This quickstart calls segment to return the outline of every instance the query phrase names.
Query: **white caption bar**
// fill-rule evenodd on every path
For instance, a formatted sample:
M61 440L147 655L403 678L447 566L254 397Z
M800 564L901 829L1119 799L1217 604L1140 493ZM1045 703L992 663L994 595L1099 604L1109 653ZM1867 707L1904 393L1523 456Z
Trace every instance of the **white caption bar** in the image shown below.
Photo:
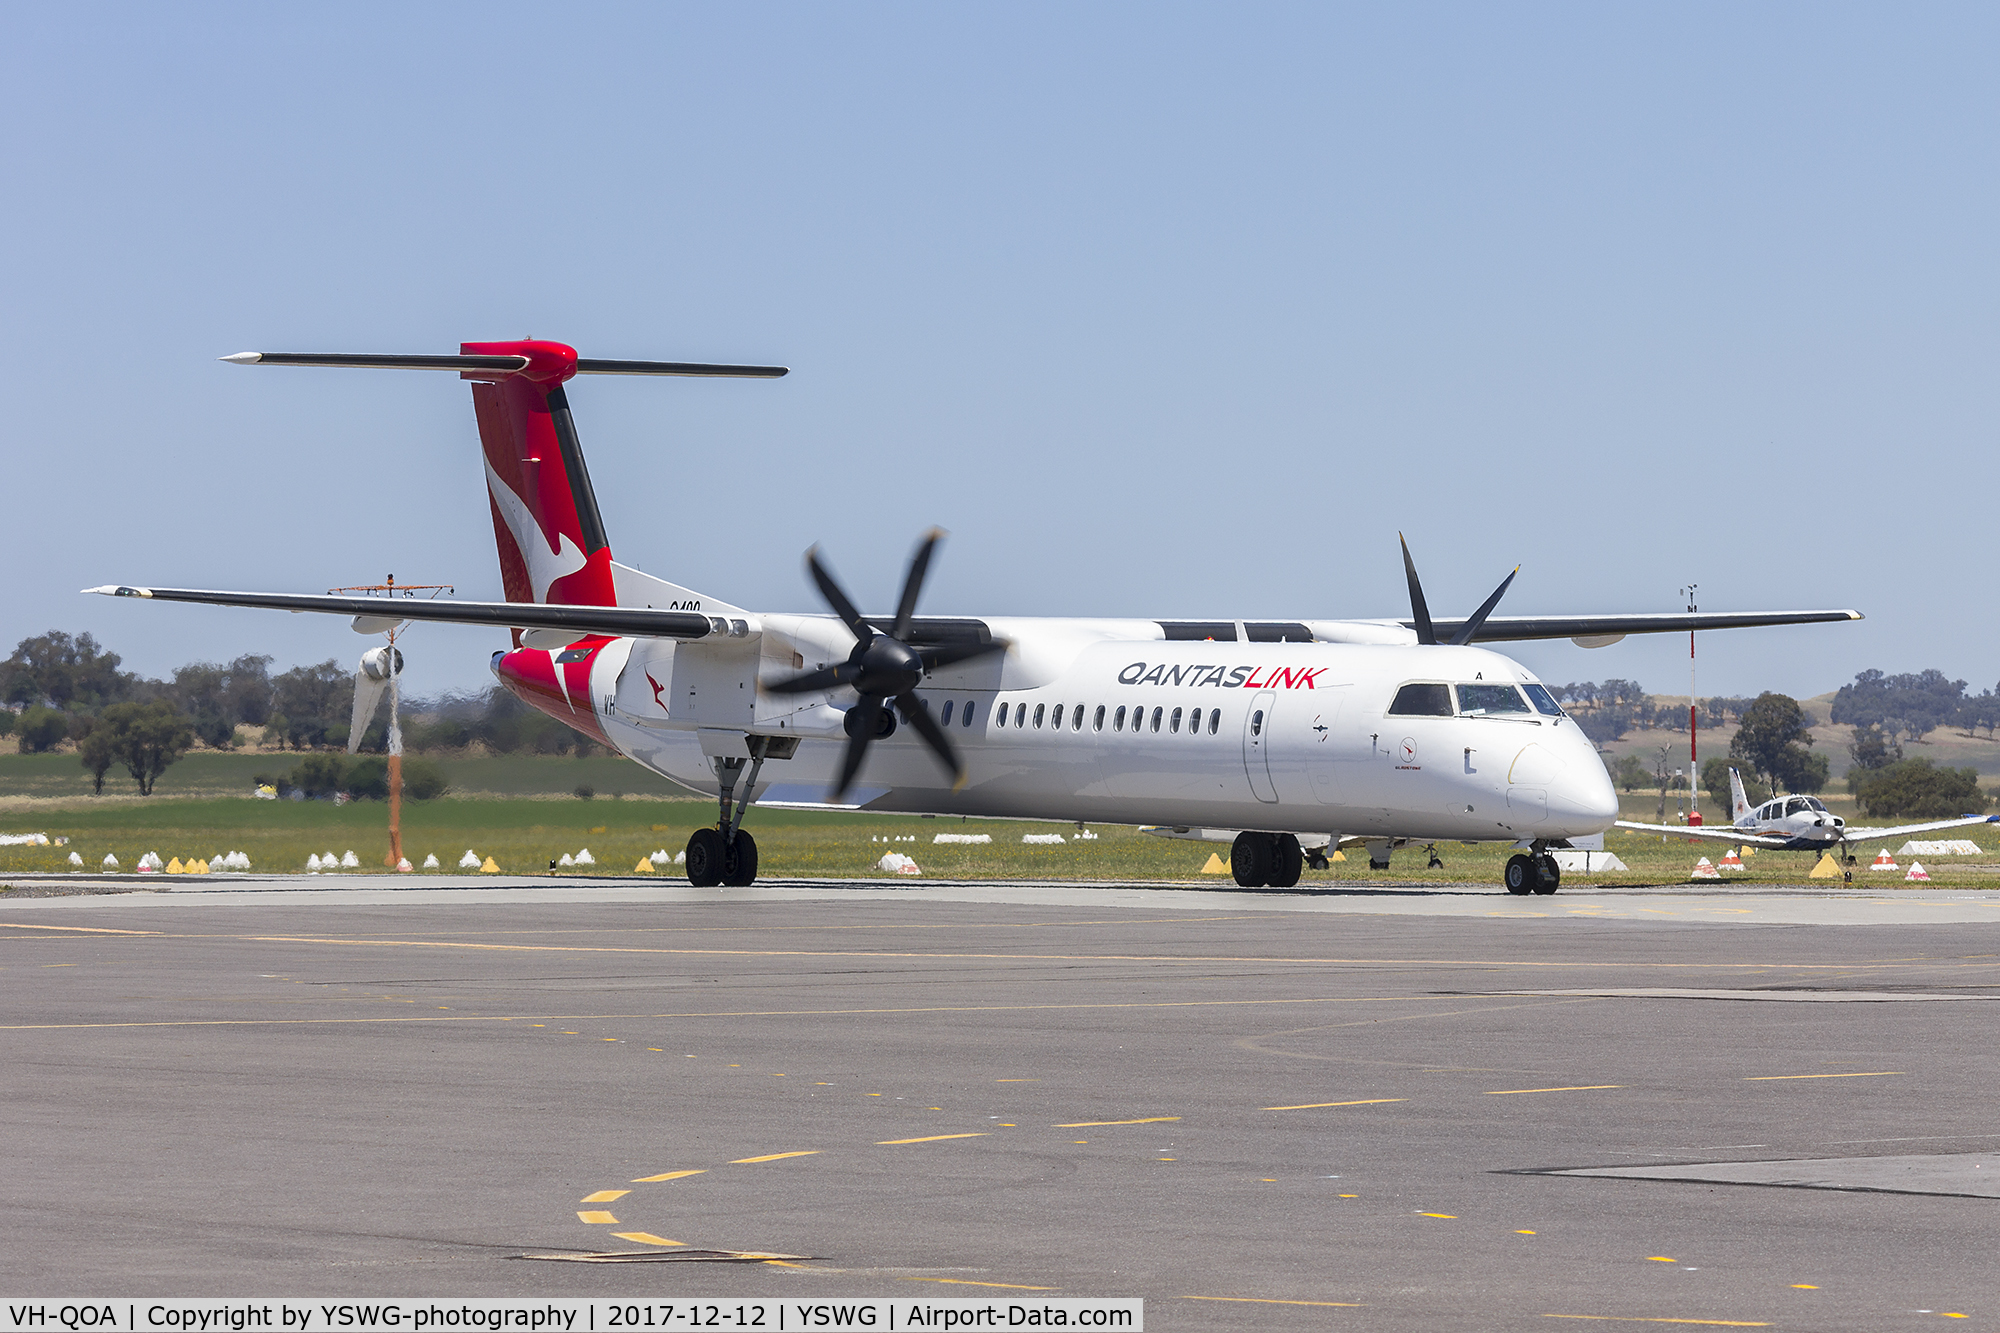
M212 1300L57 1299L0 1301L0 1333L249 1333L268 1329L276 1333L440 1333L646 1333L650 1330L721 1329L779 1333L842 1329L886 1333L992 1329L1105 1329L1143 1333L1143 1300L1136 1299L1048 1298L866 1298L847 1300L750 1299L670 1301L556 1300L543 1301L422 1298L334 1301L263 1298Z

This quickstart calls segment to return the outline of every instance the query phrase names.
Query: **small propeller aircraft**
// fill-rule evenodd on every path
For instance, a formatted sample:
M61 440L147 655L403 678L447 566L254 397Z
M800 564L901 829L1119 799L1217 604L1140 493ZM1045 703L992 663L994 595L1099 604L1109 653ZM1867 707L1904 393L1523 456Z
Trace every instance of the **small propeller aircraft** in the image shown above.
M494 676L521 699L678 784L719 800L719 820L691 836L684 859L691 884L751 885L759 860L743 817L752 804L1201 828L1231 839L1231 874L1242 887L1296 885L1307 856L1343 839L1363 841L1378 865L1398 846L1450 839L1520 843L1504 874L1510 893L1555 893L1560 877L1550 849L1609 827L1619 807L1594 747L1529 671L1480 643L1563 638L1598 648L1630 634L1855 620L1855 611L1493 617L1513 574L1467 619L1433 620L1406 543L1402 552L1413 611L1410 620L1081 619L919 616L917 606L941 532L921 539L891 615L864 615L813 549L806 570L834 615L756 613L614 562L563 386L588 374L779 378L785 367L587 359L561 343L534 341L462 344L458 355L233 354L231 364L439 370L470 380L506 602L399 599L387 618L380 597L215 591L112 584L87 591L127 598L346 614L363 633L396 619L484 625L511 631L513 647L492 654ZM759 787L770 763L781 776Z
M1830 812L1815 796L1778 796L1752 808L1738 770L1730 767L1732 824L1722 826L1650 824L1618 820L1615 826L1638 831L1704 838L1773 849L1828 852L1849 864L1856 860L1848 851L1849 845L1983 823L2000 823L2000 815L1968 814L1952 819L1886 827L1855 827Z

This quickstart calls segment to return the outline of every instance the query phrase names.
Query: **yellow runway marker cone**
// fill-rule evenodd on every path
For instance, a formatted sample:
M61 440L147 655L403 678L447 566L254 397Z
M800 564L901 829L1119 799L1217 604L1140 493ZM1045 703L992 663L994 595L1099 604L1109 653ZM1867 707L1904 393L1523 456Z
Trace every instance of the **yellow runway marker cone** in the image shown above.
M165 873L170 874L179 874L184 873L184 868L180 860L176 857L171 860L165 869Z
M1809 878L1834 878L1839 876L1840 872L1837 864L1831 853L1823 852L1821 857L1809 873Z
M1230 869L1215 852L1211 854L1207 861L1202 867L1199 873L1204 874L1230 874Z
M491 856L487 856L479 868L480 873L500 873L500 868Z

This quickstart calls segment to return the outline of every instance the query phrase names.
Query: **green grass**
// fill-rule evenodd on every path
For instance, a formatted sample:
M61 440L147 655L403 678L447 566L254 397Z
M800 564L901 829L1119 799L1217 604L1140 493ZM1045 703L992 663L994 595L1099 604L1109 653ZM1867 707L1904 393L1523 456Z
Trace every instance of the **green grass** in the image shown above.
M911 855L929 878L1045 877L1078 880L1230 881L1199 873L1212 851L1227 859L1227 846L1155 838L1122 826L1092 826L1096 840L1077 841L1074 828L1055 824L753 809L747 824L759 843L761 873L766 876L869 877L885 851ZM303 872L308 854L354 850L366 871L378 871L387 848L385 804L155 798L148 800L39 802L0 810L0 832L42 832L72 840L62 848L0 848L0 871L62 871L74 849L93 870L109 851L129 870L144 852L187 859L241 849L261 872ZM469 848L511 873L545 872L550 859L588 847L598 863L587 874L630 874L639 859L657 849L678 852L696 827L713 821L715 807L706 800L447 799L405 806L404 846L413 863L434 852L447 869ZM1359 849L1326 872L1308 872L1304 886L1396 882L1497 884L1509 847L1442 843L1443 869L1428 869L1422 848L1400 849L1387 872L1373 872ZM1725 847L1614 830L1606 842L1631 868L1631 872L1570 883L1684 883L1699 856L1719 862ZM1765 851L1754 856L1733 884L1806 883L1810 854ZM1948 857L1927 867L1942 886L2000 890L2000 874L1984 874ZM936 845L931 838L938 832L987 832L995 839L989 846ZM1882 889L1902 888L1902 877L1856 871L1856 884ZM1073 840L1061 846L1024 846L1021 834L1059 831ZM1628 802L1627 815L1651 819L1653 803ZM1995 833L1973 828L1973 840L1991 849Z
M249 800L252 774L291 766L294 755L200 753L170 768L152 799L132 796L130 778L107 783L107 797L94 799L74 755L0 755L0 832L42 832L72 840L61 848L0 848L0 871L63 871L72 849L94 870L109 851L129 870L146 851L184 860L243 850L259 872L303 872L308 855L354 850L366 873L379 871L387 849L385 804ZM617 756L478 756L443 760L455 788L444 800L404 805L404 847L414 864L433 853L450 870L468 848L513 873L545 872L551 859L588 847L597 864L583 873L628 874L653 850L680 851L695 827L714 821L714 807ZM1075 840L1075 829L1043 823L944 820L822 812L753 810L747 825L758 841L763 876L867 877L888 850L913 856L928 877L1230 882L1200 873L1211 852L1227 857L1227 846L1158 839L1121 826L1093 826L1096 840ZM1373 872L1359 849L1326 872L1308 872L1304 883L1498 883L1510 847L1445 843L1438 848L1445 867L1431 870L1421 847L1398 851L1388 872ZM1632 871L1589 881L1627 884L1684 882L1700 855L1719 862L1725 847L1614 830L1607 842ZM1806 853L1763 852L1733 883L1803 883L1814 859ZM1971 870L1952 858L1926 868L1945 886L2000 890L2000 877ZM1658 795L1641 792L1624 797L1624 818L1655 821ZM991 833L990 845L936 845L931 838L940 831ZM1062 846L1024 846L1021 835L1056 831L1073 839ZM1900 888L1902 878L1856 871L1856 883ZM1852 821L1858 818L1848 797L1828 795L1828 804ZM579 783L593 786L600 797L585 802L571 794ZM1974 840L1991 847L1997 834L1974 828Z
M429 756L445 770L456 795L549 796L570 799L577 785L591 785L600 797L686 795L685 791L623 757L601 753L586 758L522 755ZM199 751L184 757L159 778L154 798L249 796L256 773L288 773L303 757L293 753L226 753ZM0 754L0 797L66 798L91 796L91 779L73 753L36 755ZM138 800L136 785L121 766L106 774L105 796Z

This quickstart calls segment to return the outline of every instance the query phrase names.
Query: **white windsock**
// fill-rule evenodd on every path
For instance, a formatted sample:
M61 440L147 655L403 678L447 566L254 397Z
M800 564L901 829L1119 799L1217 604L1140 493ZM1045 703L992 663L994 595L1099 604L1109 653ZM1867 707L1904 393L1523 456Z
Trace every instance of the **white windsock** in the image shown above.
M354 699L347 750L351 754L357 751L361 738L389 687L391 673L399 674L403 666L403 657L400 651L386 645L363 654L358 663L354 681Z

